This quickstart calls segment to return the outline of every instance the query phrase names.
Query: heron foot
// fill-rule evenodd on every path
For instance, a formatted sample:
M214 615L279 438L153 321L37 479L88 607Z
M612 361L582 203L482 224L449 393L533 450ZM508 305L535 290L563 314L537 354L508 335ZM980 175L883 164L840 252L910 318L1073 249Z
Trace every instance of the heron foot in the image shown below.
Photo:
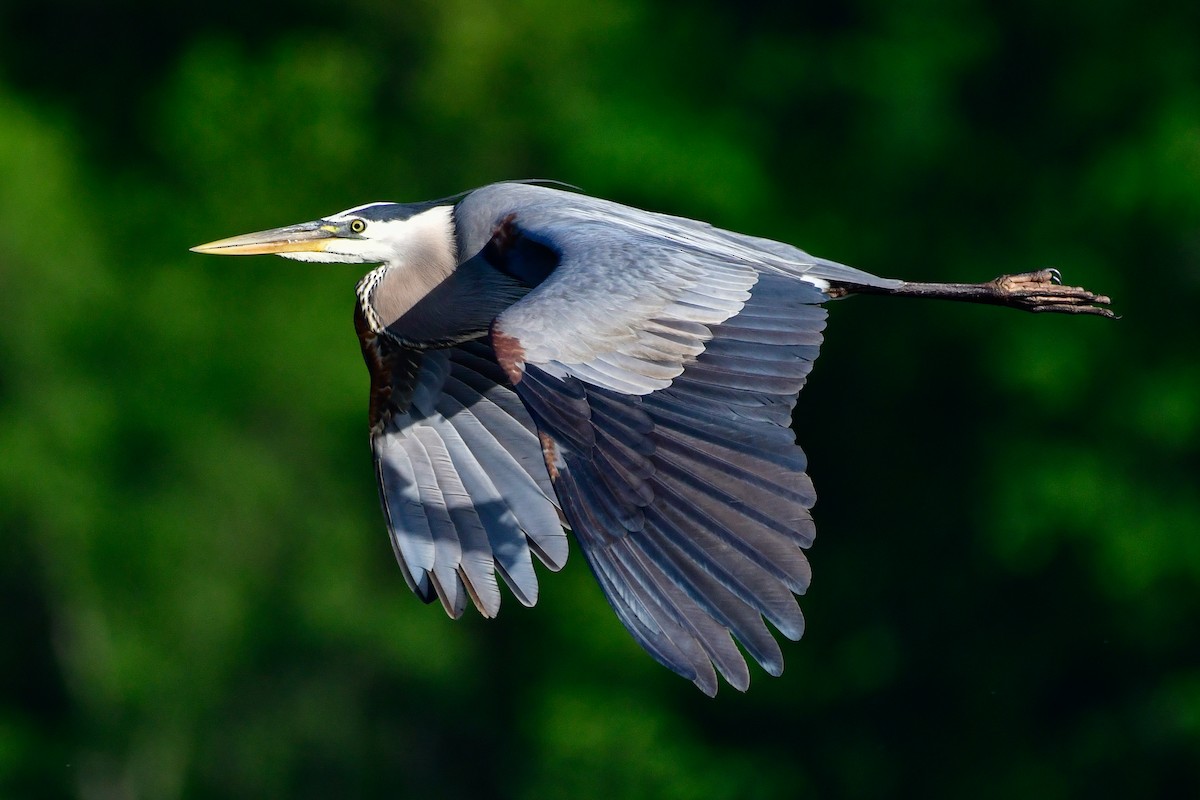
M1111 302L1109 297L1097 294L1083 288L1062 285L1061 273L1057 269L1049 268L1033 272L999 276L988 284L994 291L1000 303L1034 313L1057 313L1094 315L1114 319L1118 316L1107 307Z

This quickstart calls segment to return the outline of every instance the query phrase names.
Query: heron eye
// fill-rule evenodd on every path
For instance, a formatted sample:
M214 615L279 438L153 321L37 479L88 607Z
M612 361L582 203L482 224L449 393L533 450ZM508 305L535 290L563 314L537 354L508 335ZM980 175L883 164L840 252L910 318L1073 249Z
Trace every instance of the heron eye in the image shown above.
M355 219L350 222L349 229L356 234L360 234L366 229L366 222L360 219Z

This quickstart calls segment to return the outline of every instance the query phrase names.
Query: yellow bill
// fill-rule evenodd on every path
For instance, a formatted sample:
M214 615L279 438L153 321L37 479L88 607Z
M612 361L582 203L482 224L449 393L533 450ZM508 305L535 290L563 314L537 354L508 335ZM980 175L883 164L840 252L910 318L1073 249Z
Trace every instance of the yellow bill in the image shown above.
M331 224L318 221L229 237L190 248L192 252L223 255L244 255L277 254L300 252L323 252L329 241L335 237L337 227Z

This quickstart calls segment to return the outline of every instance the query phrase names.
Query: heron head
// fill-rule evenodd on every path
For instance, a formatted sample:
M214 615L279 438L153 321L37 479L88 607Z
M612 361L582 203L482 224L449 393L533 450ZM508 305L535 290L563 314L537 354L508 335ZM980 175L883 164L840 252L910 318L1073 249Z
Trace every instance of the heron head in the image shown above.
M221 239L191 248L195 252L228 255L274 254L298 261L329 263L388 263L402 265L417 259L428 259L431 252L443 253L454 250L454 236L451 206L442 202L411 204L379 202L359 206L313 221Z

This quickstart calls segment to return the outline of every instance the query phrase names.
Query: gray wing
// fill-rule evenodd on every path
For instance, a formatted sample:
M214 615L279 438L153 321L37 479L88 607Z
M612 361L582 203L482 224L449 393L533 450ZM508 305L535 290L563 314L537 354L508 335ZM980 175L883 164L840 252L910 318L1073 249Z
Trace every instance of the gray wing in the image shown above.
M782 654L763 618L791 640L801 637L804 620L793 594L805 592L811 574L803 551L815 535L809 511L816 497L789 425L795 400L819 351L828 296L799 267L779 269L777 255L717 230L696 238L664 218L623 208L616 218L590 206L520 208L513 221L517 233L558 251L561 263L548 279L496 319L492 339L499 360L542 433L543 452L562 507L589 564L621 621L655 658L711 694L716 691L715 667L736 689L748 686L749 674L734 638L771 674L782 672Z
M682 364L702 352L708 326L720 323L739 311L760 274L787 276L824 288L831 280L882 287L901 283L816 257L789 245L725 231L697 221L647 212L599 199L538 186L499 183L476 191L464 201L462 217L506 222L505 240L514 252L521 249L511 244L528 238L558 254L560 263L549 278L501 315L501 331L520 337L524 358L557 375L572 374L595 385L636 394L664 388L682 371Z
M501 606L497 572L522 604L534 605L539 591L531 553L554 571L563 567L568 546L531 418L509 386L487 342L472 342L442 350L412 350L372 336L360 325L364 356L372 375L371 440L380 497L396 557L411 589L427 603L438 597L448 614L458 618L470 600L485 617L495 616Z

